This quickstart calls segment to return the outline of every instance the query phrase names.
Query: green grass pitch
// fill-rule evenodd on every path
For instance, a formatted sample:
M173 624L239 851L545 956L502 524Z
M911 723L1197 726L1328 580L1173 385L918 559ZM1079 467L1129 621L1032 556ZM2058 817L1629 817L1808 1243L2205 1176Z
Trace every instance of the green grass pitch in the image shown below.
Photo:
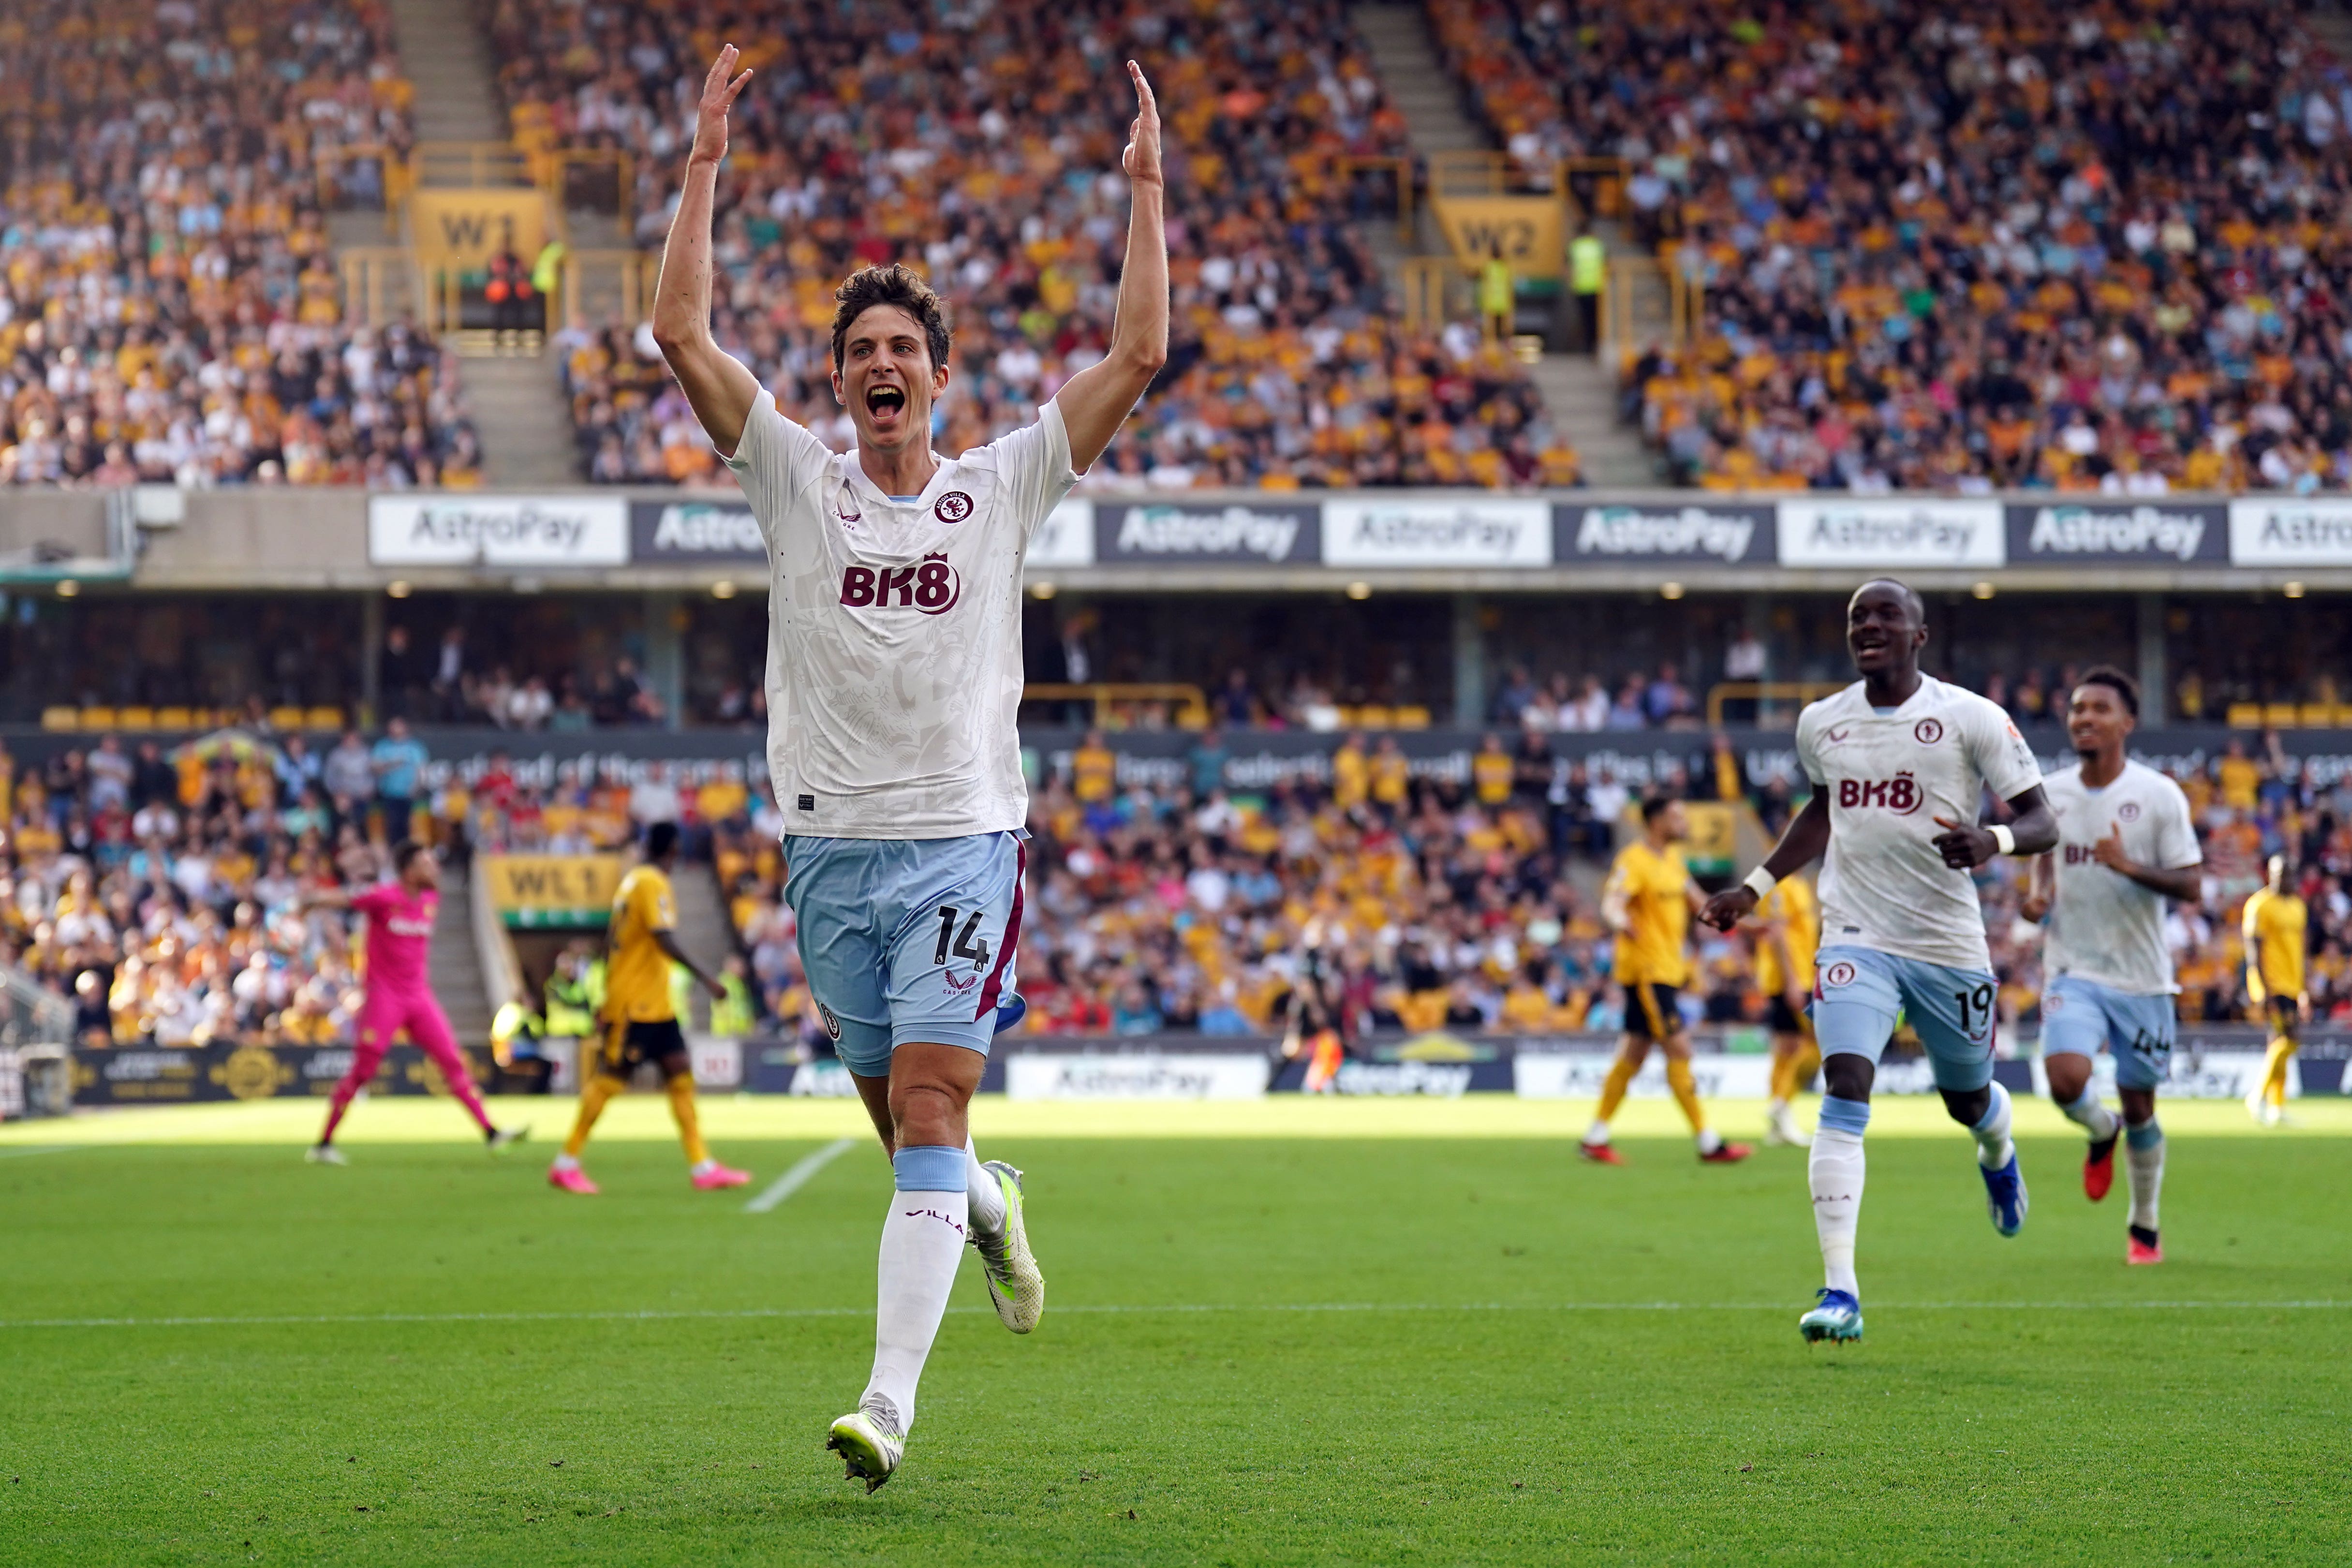
M373 1101L354 1110L348 1170L299 1163L316 1108L278 1104L90 1116L0 1133L0 1561L11 1564L739 1564L2343 1562L2352 1557L2352 1239L2344 1222L2352 1102L2306 1103L2299 1131L2258 1135L2235 1106L2174 1106L2163 1268L2123 1267L2124 1192L2094 1207L2079 1192L2080 1140L2045 1108L2020 1108L2033 1210L2018 1240L1990 1231L1967 1140L1931 1106L1881 1102L1862 1222L1866 1342L1809 1349L1794 1326L1819 1278L1800 1152L1769 1150L1738 1169L1699 1168L1662 1105L1635 1108L1625 1170L1583 1166L1566 1142L1587 1108L1511 1102L978 1107L982 1152L1025 1165L1050 1307L1027 1341L1000 1329L969 1261L926 1377L906 1468L870 1499L820 1447L865 1380L884 1162L860 1142L768 1213L745 1201L808 1152L859 1128L852 1106L712 1100L706 1115L719 1153L758 1173L750 1194L696 1194L651 1096L616 1106L589 1160L607 1195L584 1202L546 1189L542 1160L569 1105L532 1104L541 1141L501 1163L464 1143L446 1104Z

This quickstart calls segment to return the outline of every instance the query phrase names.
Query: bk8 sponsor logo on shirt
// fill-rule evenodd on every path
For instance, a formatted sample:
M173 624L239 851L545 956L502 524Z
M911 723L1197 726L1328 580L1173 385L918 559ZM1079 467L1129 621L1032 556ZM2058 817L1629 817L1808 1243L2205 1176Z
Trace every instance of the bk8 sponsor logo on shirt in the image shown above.
M1837 781L1837 805L1843 809L1884 808L1898 816L1906 816L1917 811L1925 797L1912 773L1899 773L1891 780L1841 779Z
M942 614L955 606L961 595L960 577L944 554L926 555L919 565L898 567L847 566L844 571L839 603L845 606L865 608L910 607L929 616Z

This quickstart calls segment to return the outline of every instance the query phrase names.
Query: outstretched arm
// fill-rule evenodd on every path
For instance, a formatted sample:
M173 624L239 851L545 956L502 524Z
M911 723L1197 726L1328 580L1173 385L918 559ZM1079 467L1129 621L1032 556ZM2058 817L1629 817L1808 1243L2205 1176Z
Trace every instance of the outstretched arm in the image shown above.
M1777 881L1790 876L1822 855L1828 846L1831 827L1828 791L1817 785L1803 809L1798 813L1763 864L1763 869ZM1725 932L1754 910L1759 900L1756 891L1743 884L1712 896L1699 914L1702 921Z
M1138 64L1127 63L1139 104L1122 162L1129 184L1131 208L1128 246L1119 285L1113 340L1106 359L1073 376L1055 395L1067 432L1073 470L1083 473L1101 456L1169 355L1170 284L1164 226L1164 179L1161 166L1160 121L1152 89Z
M718 346L710 329L712 221L717 174L728 149L728 110L752 73L730 76L740 52L731 44L722 48L705 82L680 201L665 247L653 310L652 334L703 427L722 456L732 457L761 389L750 370Z

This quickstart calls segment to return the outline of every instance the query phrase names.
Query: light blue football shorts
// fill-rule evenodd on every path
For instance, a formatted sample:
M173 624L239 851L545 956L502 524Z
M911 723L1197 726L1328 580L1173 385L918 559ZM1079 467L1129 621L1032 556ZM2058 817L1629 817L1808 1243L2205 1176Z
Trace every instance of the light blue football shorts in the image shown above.
M1855 1053L1877 1063L1900 1016L1906 1016L1927 1050L1938 1089L1961 1092L1982 1089L1991 1080L1994 1041L1993 1009L1998 989L1994 975L1937 965L1858 946L1827 945L1818 950L1812 1019L1822 1057Z
M2153 1091L2165 1082L2176 1034L2175 1000L2168 994L2138 994L2123 992L2082 977L2063 974L2051 983L2042 1001L2042 1050L2045 1057L2061 1052L2095 1058L2103 1042L2114 1057L2118 1087Z
M799 953L813 999L845 1065L860 1077L887 1077L894 1047L910 1041L954 1045L986 1054L994 1032L1017 1018L1013 961L1021 926L1026 835L1002 831L935 840L877 840L787 835L781 844L787 868L783 897L797 919Z

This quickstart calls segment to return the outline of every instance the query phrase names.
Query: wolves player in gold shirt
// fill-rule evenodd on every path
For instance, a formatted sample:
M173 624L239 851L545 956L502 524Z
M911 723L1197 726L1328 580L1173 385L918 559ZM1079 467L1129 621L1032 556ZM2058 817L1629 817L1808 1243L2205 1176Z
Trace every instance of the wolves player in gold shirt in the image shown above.
M698 967L679 950L676 938L676 901L667 874L677 859L678 831L675 823L663 822L647 828L645 862L626 873L615 892L606 936L607 962L606 992L574 1127L549 1173L550 1184L585 1196L599 1191L579 1163L591 1131L608 1100L625 1090L630 1074L646 1060L659 1063L696 1189L709 1190L744 1185L751 1176L713 1160L700 1134L688 1054L671 994L670 964L683 964L715 999L726 996L724 982Z
M2267 1126L2283 1121L2288 1065L2299 1046L2299 1029L2307 1017L2306 969L2307 906L2291 889L2288 860L2283 854L2269 859L2267 885L2249 897L2242 910L2248 993L2270 1027L2263 1079L2246 1102L2251 1115Z
M1611 1144L1610 1122L1654 1043L1665 1053L1668 1084L1694 1130L1702 1162L1729 1163L1748 1158L1748 1145L1727 1142L1707 1125L1692 1072L1690 1038L1677 1007L1678 993L1693 973L1686 948L1689 920L1703 900L1691 879L1678 841L1686 835L1685 816L1678 802L1654 797L1643 803L1643 837L1619 853L1603 889L1603 914L1615 934L1612 973L1625 993L1625 1029L1607 1078L1593 1123L1579 1147L1584 1159L1614 1165L1624 1163Z
M1810 1137L1796 1123L1790 1103L1799 1089L1812 1079L1821 1060L1808 1010L1815 976L1814 955L1819 945L1820 921L1817 900L1811 884L1799 876L1781 880L1757 908L1755 955L1757 985L1768 1000L1768 1026L1772 1037L1769 1098L1767 1110L1767 1144L1808 1147Z

